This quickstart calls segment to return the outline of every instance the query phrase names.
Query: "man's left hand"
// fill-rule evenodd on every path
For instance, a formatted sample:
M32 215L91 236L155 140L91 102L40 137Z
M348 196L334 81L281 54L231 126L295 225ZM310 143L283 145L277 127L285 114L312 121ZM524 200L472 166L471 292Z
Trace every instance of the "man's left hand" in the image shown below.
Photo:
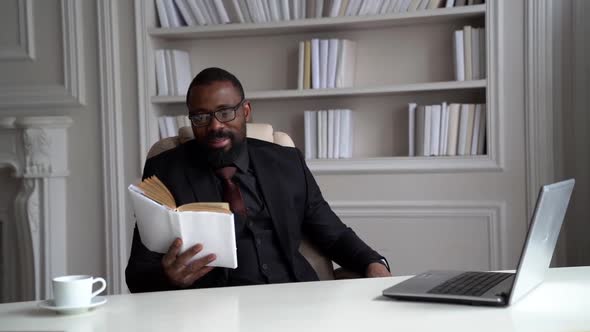
M366 274L366 277L389 277L392 275L391 274L383 264L375 262L376 263L371 263L367 266L365 274Z

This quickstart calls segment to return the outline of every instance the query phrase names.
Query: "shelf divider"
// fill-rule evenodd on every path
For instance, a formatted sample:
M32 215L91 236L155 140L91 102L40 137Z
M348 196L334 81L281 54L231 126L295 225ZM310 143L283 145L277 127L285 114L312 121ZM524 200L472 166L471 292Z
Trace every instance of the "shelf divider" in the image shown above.
M476 89L482 89L486 88L487 84L486 80L474 80L470 81L459 81L439 82L393 85L370 87L342 88L331 89L279 90L258 91L246 92L246 99L254 100L291 99L316 97L357 96L383 95L413 92L448 91L453 90ZM184 103L186 96L153 96L150 101L155 104L165 104Z

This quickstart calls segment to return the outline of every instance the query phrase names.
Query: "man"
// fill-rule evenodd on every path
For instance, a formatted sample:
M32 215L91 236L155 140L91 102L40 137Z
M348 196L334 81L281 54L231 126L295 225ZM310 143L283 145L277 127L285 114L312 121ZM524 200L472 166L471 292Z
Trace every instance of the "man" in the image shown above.
M149 251L142 243L136 226L134 233L131 254L126 271L126 278L129 289L134 292L304 281L318 280L316 273L298 250L302 237L306 236L324 253L343 267L369 277L390 276L384 258L369 247L335 215L323 197L299 150L246 137L246 124L252 113L250 102L245 99L242 85L234 75L220 68L208 68L199 73L190 84L186 100L195 139L147 160L144 169L143 178L155 175L170 189L178 205L199 201L228 201L234 214L238 262L238 269L214 268L205 266L216 258L211 254L189 263L190 259L204 248L199 244L180 254L181 239L176 239L164 255Z

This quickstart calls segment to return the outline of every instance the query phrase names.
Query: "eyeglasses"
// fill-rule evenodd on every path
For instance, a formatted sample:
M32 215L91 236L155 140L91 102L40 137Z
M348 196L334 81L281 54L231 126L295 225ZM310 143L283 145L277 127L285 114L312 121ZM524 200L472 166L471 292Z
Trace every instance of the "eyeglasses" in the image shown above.
M203 127L209 125L213 116L220 122L223 123L229 122L235 119L237 110L243 105L245 99L242 99L238 104L232 107L221 108L216 111L205 113L193 114L188 116L188 117L192 124L196 127Z

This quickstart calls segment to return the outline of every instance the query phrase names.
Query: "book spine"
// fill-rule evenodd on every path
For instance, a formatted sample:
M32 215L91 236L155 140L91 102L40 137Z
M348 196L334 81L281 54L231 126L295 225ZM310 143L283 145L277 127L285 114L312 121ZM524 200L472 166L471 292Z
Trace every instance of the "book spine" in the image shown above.
M304 89L305 65L305 41L301 41L299 42L298 53L298 89L300 90Z
M415 156L415 138L416 118L416 112L417 104L415 103L409 103L408 106L408 156Z
M170 27L170 23L168 19L168 16L166 12L166 6L164 2L164 0L156 0L156 5L157 15L159 19L159 21L160 27L164 28L168 28Z
M463 30L464 34L463 33L464 41L464 53L465 75L465 80L473 80L472 64L473 60L472 59L472 26L465 26Z
M311 49L312 67L311 65L312 73L312 88L317 89L321 87L320 84L320 47L319 45L320 43L319 39L311 39Z
M454 31L454 54L455 76L456 81L465 81L465 67L464 48L464 44L463 40L464 38L464 34L462 30Z

